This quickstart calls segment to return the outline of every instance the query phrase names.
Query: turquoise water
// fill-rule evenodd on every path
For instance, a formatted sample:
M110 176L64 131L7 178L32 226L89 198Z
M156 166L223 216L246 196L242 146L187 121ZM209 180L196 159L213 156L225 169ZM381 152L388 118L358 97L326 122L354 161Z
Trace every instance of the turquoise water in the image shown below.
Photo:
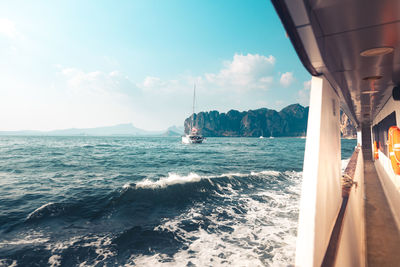
M116 265L161 266L272 265L288 265L293 263L302 167L305 139L291 138L260 139L256 138L208 138L206 143L199 145L185 145L180 143L180 138L96 137L0 137L0 265L37 266L112 266ZM356 140L342 140L342 158L350 158Z

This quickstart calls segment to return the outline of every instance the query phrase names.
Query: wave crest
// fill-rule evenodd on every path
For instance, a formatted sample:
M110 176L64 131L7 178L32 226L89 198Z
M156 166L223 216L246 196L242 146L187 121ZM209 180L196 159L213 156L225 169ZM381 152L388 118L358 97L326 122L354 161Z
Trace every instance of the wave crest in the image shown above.
M65 210L65 205L61 203L58 203L50 202L43 205L32 212L27 216L26 221L28 221L40 219L46 217L53 217L58 216L64 212Z
M198 182L202 179L206 178L207 177L202 177L199 175L195 173L190 173L190 174L186 176L182 176L175 173L170 173L168 177L165 177L160 179L156 181L152 181L148 179L146 179L136 184L136 188L164 188L171 185L180 184L190 183L194 182Z
M218 176L201 176L193 172L192 172L187 175L180 175L175 173L171 173L166 177L161 178L157 181L153 181L149 179L145 179L135 184L128 183L123 186L124 189L132 188L133 187L137 189L154 189L165 188L169 186L180 184L192 183L199 182L202 180L206 179L206 180L222 178L228 178L232 179L246 177L259 177L259 178L275 176L276 177L282 174L281 172L272 170L265 170L265 171L245 173L225 173Z

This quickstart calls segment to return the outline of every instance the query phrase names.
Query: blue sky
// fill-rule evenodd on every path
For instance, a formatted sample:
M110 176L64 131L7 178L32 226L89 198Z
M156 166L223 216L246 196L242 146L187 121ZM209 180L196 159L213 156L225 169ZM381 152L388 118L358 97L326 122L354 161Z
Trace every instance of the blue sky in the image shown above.
M184 118L190 115L193 84L197 86L197 111L219 110L224 112L233 109L245 110L265 107L279 109L296 102L307 105L310 75L305 71L289 41L278 17L269 1L238 1L233 0L219 1L172 0L120 1L70 1L0 1L0 130L14 130L29 129L46 130L76 127L91 127L111 125L122 123L132 123L137 127L150 130L160 130L172 125L182 125Z

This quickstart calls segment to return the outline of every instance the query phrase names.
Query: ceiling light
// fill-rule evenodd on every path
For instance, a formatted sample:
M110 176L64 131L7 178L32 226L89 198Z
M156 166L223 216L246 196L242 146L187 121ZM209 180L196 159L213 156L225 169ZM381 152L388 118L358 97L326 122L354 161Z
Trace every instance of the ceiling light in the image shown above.
M361 52L360 53L361 56L366 57L379 56L387 54L393 52L393 47L375 47L377 48L368 49Z
M366 91L362 91L361 94L373 94L379 92L377 91L368 90Z

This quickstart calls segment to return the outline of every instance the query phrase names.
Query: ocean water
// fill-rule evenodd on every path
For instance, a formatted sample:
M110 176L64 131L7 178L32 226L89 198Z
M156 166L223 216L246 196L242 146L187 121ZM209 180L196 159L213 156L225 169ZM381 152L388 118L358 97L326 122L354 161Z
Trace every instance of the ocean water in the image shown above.
M199 145L185 145L180 143L180 138L96 137L4 137L0 138L0 266L274 266L287 266L293 264L305 140L296 138L259 139L255 138L208 138L206 143ZM342 158L350 158L356 140L342 140Z

